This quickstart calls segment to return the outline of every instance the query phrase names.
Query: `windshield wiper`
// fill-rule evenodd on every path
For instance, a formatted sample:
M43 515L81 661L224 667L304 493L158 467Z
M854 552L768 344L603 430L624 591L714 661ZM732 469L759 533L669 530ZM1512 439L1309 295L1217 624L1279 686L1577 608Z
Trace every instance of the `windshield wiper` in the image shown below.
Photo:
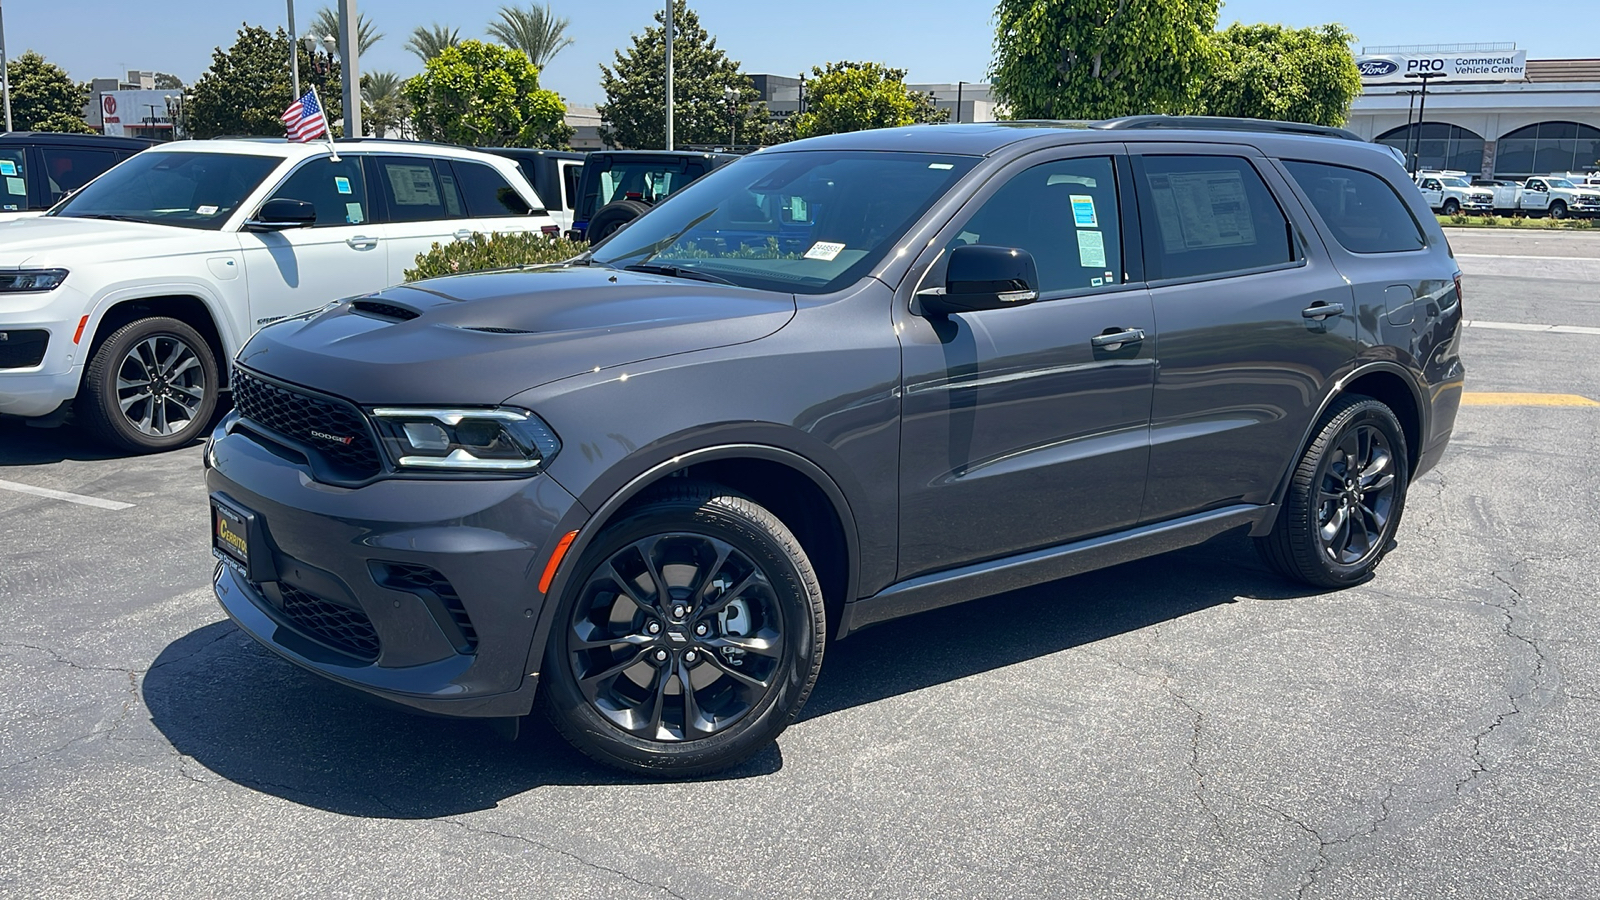
M624 266L624 270L656 274L671 277L702 281L735 286L740 286L735 282L720 276L696 270L672 265L646 264L641 263Z
M107 220L132 222L152 224L147 220L131 216L114 214L95 214L83 213L81 214L57 214L61 217L74 217Z

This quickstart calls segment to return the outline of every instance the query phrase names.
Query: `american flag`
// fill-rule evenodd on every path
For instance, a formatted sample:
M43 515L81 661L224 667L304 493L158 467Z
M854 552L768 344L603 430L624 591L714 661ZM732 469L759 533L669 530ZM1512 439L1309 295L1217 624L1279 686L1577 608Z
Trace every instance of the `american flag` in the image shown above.
M328 124L313 88L292 104L281 117L288 132L288 139L295 142L306 142L328 135Z

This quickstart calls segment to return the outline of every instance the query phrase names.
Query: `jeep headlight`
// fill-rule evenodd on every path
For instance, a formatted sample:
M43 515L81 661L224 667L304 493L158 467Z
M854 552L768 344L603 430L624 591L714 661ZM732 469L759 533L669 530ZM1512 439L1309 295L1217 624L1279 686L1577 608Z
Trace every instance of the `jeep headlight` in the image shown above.
M9 271L0 271L0 293L23 292L49 292L60 286L68 275L68 270L53 268L51 269L25 269Z
M544 468L560 449L560 442L551 429L533 413L516 408L375 408L371 412L390 459L401 469L519 474L532 474Z

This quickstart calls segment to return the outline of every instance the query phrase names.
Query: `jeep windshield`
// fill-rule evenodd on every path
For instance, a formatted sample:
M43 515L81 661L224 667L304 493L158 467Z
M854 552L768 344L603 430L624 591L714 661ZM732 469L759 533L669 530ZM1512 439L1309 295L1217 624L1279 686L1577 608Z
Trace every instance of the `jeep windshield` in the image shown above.
M205 230L218 230L259 184L282 162L282 157L200 152L144 152L110 170L56 206L48 215L62 217L98 218L158 224Z
M597 246L588 257L593 263L621 268L634 266L762 289L811 294L835 291L860 278L888 253L913 223L977 164L979 158L917 153L815 150L755 154L705 176Z

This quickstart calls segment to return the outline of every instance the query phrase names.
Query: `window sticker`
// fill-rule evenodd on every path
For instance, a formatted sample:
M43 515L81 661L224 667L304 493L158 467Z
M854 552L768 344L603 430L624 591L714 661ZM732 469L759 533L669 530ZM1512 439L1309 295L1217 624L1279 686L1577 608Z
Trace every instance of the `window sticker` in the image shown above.
M927 167L933 170L948 170L953 169L953 164L947 163L932 163Z
M431 166L386 165L385 169L397 204L403 206L440 206L440 199Z
M196 208L196 214L203 216L208 216L215 215L218 211L218 207L214 205L203 205Z
M346 219L349 224L360 224L364 222L364 212L360 203L347 203L346 206L347 215Z
M351 184L349 178L340 176L335 176L334 181L338 193L348 195L352 193Z
M0 160L0 175L9 176L15 176L19 173L15 162L10 160Z
M1249 246L1258 243L1241 173L1235 169L1205 172L1177 173L1149 177L1166 252L1172 253L1228 246Z
M1092 230L1079 230L1077 234L1080 265L1085 268L1102 269L1107 265L1103 236L1101 232Z
M19 208L17 204L7 204L0 208L6 211L18 211Z
M1074 218L1076 228L1099 228L1093 198L1088 195L1070 195L1070 201Z
M804 253L804 258L831 261L835 259L845 248L845 243L818 241Z
M13 195L24 196L26 193L26 188L24 180L19 177L6 177L5 181L8 193Z
M1099 277L1095 277L1091 279L1091 286L1096 287L1102 286L1103 282L1103 279Z

